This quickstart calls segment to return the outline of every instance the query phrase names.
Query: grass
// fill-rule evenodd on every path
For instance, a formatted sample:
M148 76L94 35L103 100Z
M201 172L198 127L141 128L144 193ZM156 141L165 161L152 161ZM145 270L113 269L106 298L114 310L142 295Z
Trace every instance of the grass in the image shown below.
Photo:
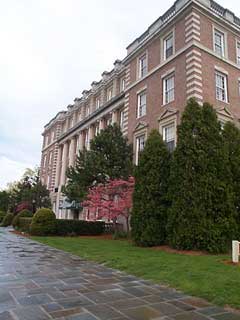
M240 266L227 265L222 261L226 260L230 260L230 256L222 255L189 256L150 249L136 247L126 241L98 239L96 238L72 238L50 237L43 238L39 237L33 237L33 239L48 245L100 263L106 263L107 266L112 267L143 278L152 280L158 283L167 284L183 291L188 294L203 298L213 303L221 306L226 305L240 309Z

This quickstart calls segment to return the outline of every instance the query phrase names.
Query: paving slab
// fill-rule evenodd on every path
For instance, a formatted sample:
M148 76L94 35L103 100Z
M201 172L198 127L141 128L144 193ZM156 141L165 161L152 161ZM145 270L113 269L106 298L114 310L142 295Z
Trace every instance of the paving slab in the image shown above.
M210 304L202 299L194 298L166 286L153 283L105 266L41 244L26 238L13 234L7 229L0 228L0 320L47 320L51 319L64 320L240 320L240 314L230 312Z

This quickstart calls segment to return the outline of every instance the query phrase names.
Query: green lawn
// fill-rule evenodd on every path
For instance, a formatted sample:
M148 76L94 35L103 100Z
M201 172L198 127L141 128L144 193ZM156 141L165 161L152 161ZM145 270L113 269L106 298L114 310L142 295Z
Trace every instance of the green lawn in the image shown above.
M85 258L106 264L111 267L128 272L130 274L144 278L153 280L158 283L164 283L181 290L186 293L207 299L215 304L222 305L231 305L229 306L240 308L240 267L224 264L222 260L229 260L230 256L189 256L136 247L126 241L107 240L92 238L71 238L49 237L43 238L37 237L33 237L33 239L56 248L64 250Z

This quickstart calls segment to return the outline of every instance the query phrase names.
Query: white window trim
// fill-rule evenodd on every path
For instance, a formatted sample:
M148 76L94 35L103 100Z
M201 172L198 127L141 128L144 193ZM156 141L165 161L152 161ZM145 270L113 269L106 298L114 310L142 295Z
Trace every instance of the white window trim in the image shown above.
M238 57L238 45L240 49L240 40L238 39L236 39L236 61L237 65L239 65L240 67L240 53Z
M147 110L147 94L146 90L144 90L138 93L137 94L137 119L142 118L140 117L146 116ZM145 110L145 114L141 115L140 114L140 97L145 94L146 95L146 99Z
M167 61L172 58L175 54L175 28L174 28L171 30L162 37L160 43L161 41L161 60L166 61ZM167 58L166 57L166 52L165 47L166 49L165 43L166 39L172 34L173 36L173 54Z
M159 125L159 131L163 138L164 141L164 137L163 130L166 126L172 125L170 124L174 124L175 130L174 135L175 133L175 145L174 145L176 148L177 140L177 117L175 116L171 116L166 119L160 120Z
M215 25L213 25L213 50L215 54L219 57L227 59L228 57L228 48L227 43L228 45L227 36L227 32L220 27L219 27ZM215 50L215 32L219 32L219 33L223 34L223 47L224 45L223 51L223 55L219 55Z
M174 102L175 98L175 73L171 73L173 74L170 74L162 79L163 85L163 105L166 105L170 103ZM173 100L167 102L166 99L166 80L170 79L173 78L174 80L173 95Z
M134 148L135 152L135 165L138 165L139 163L139 142L138 142L140 138L144 136L144 141L146 144L147 137L146 130L145 130L141 132L136 133L138 134L136 136L135 134L134 144L135 144Z
M146 51L142 53L137 59L137 77L138 81L139 79L143 79L146 75L147 77L148 71L148 52ZM146 56L146 74L142 76L140 70L140 61L142 57L143 57Z
M220 101L224 103L228 103L228 75L224 73L217 70L215 70L215 92L216 100L219 101ZM225 97L227 98L224 100L218 99L217 94L217 87L216 76L217 74L224 77Z

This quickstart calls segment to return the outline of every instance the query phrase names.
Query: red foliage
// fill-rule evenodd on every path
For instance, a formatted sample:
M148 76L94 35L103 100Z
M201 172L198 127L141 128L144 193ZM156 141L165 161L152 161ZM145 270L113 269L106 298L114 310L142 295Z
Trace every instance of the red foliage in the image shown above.
M109 221L116 222L118 217L121 216L125 217L128 226L129 217L132 206L132 198L134 187L134 179L135 178L131 177L127 180L118 179L116 180L111 180L105 184L100 184L89 189L89 193L87 197L87 200L83 202L83 206L89 209L91 217L96 220L100 219L105 218Z
M32 207L30 203L27 201L25 201L20 203L16 206L15 211L16 215L17 214L23 210L27 210L32 211Z

